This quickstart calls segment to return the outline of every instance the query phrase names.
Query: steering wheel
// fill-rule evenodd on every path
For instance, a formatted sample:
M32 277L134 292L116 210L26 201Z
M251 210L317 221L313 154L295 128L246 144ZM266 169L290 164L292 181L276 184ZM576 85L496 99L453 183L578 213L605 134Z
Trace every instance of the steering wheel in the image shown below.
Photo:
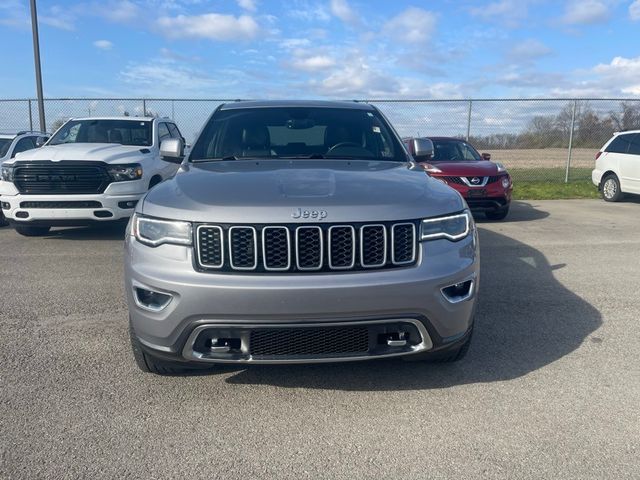
M363 148L358 144L354 142L341 142L337 144L336 144L329 149L326 153L328 154L337 149L343 147L350 147Z

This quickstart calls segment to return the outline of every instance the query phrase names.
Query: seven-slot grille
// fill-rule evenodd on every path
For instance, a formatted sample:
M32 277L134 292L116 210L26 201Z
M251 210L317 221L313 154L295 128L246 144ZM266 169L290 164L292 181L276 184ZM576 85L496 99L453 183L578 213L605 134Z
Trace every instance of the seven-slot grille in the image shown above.
M69 161L65 162L33 162L25 165L18 163L14 168L14 183L19 192L23 194L46 194L50 193L71 194L89 194L102 193L111 182L111 178L103 164L96 162Z
M195 232L197 268L208 271L305 272L341 271L402 267L416 263L417 231L415 222L400 222L398 223L311 225L277 225L255 226L233 225L198 225Z

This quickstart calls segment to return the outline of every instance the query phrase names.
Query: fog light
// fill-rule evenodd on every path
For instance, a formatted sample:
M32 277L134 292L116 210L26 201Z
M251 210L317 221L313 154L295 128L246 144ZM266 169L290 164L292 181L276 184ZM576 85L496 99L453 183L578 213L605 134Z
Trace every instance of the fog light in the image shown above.
M156 312L163 310L172 300L172 295L155 291L144 289L145 288L136 287L134 297L137 305L144 309Z
M137 203L137 200L132 200L130 201L122 201L118 203L119 208L124 209L131 209L135 207Z
M1 208L5 210L11 209L10 208L10 203L6 202L1 202Z
M506 177L503 177L501 183L503 188L505 188L505 189L509 187L511 182L508 176L504 176Z
M473 280L468 280L463 282L457 283L444 288L441 290L444 297L451 303L457 303L469 299L473 294Z

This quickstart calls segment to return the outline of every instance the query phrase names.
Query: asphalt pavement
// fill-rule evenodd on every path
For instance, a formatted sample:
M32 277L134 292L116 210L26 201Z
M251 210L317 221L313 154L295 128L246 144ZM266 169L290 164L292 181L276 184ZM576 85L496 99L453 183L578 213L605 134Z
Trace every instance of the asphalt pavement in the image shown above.
M377 479L472 478L640 478L640 201L611 204L599 200L518 202L505 222L480 221L482 281L474 342L465 361L451 365L403 363L397 360L333 365L224 367L203 375L164 377L138 372L131 356L127 334L127 311L123 293L122 227L94 229L57 229L45 238L23 238L5 226L0 235L0 478L293 478Z

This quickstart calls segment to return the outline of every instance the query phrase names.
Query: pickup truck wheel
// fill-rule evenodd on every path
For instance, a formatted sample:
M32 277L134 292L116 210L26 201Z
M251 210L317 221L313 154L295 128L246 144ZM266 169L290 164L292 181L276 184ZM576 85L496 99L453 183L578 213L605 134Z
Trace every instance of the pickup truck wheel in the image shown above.
M501 220L505 219L509 212L509 205L507 205L507 206L493 211L489 211L485 212L485 215L487 219L492 220Z
M421 361L432 363L453 363L462 360L466 355L470 346L473 334L473 326L466 340L459 346L440 352L427 352L419 353L402 357L404 361L411 362L423 362Z
M156 358L144 352L139 341L131 328L130 327L129 332L130 340L134 358L139 369L144 372L149 373L153 373L159 375L180 375L203 369L195 367L190 368L181 365ZM207 370L212 367L207 366Z
M603 197L605 201L610 202L615 202L619 201L623 198L623 194L620 188L620 183L618 177L614 174L609 174L603 179L601 188Z
M45 226L28 226L20 225L15 227L15 230L21 235L30 237L46 235L49 231L51 227Z
M0 227L3 227L8 225L9 224L4 215L2 211L0 211Z

